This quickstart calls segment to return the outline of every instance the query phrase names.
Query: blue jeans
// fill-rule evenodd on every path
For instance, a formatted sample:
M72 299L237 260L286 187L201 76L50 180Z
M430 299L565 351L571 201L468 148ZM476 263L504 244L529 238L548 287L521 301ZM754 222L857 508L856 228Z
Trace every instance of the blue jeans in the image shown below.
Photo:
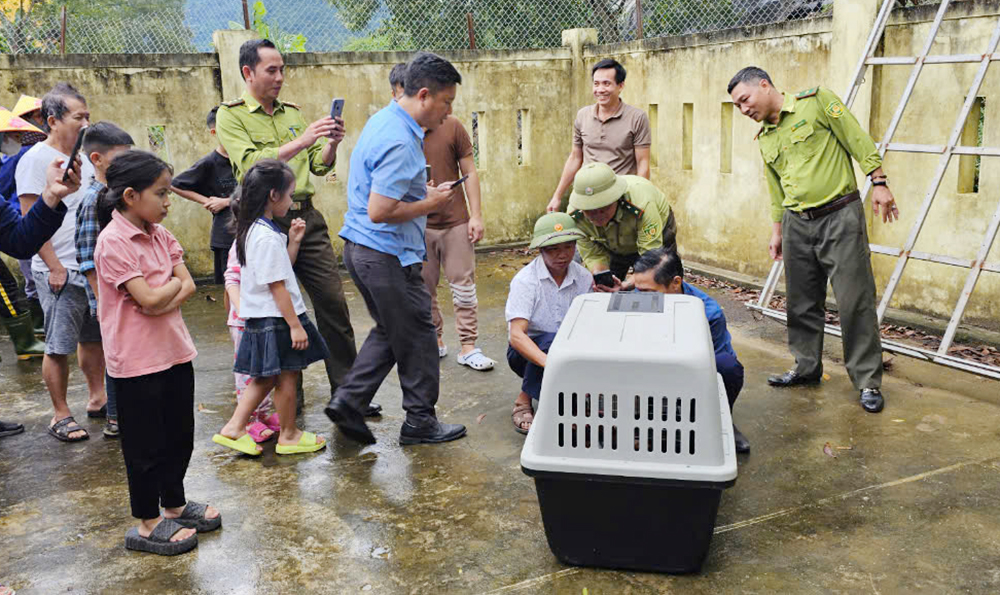
M523 379L521 390L535 400L539 399L544 369L529 361L509 345L507 352L507 360L511 370ZM547 354L556 333L545 333L532 339L540 350Z
M716 365L717 371L722 377L731 410L744 384L744 368L732 351L716 354Z

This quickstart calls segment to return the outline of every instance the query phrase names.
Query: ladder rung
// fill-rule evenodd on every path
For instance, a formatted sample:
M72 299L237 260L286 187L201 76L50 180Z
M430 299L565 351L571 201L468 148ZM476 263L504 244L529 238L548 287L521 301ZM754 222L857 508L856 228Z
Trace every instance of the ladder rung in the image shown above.
M972 267L973 263L972 259L966 259L945 255L916 251L912 251L909 255L910 259L921 261L931 262L968 269ZM874 244L870 244L870 250L876 253L896 257L900 256L902 251L898 248L891 247ZM984 265L983 270L994 270L988 267L994 265ZM1000 263L995 266L1000 267Z
M890 143L886 146L888 151L915 153L940 154L944 153L945 149L945 145L931 145L904 143ZM953 154L962 155L993 156L1000 156L1000 148L988 147L957 146L953 148ZM881 142L876 144L881 147Z
M982 61L984 55L978 54L962 54L960 55L937 55L927 56L924 60L924 64L949 64L972 63L978 63ZM911 65L917 63L918 57L873 57L866 60L866 64L871 65ZM990 56L991 61L995 61L1000 60L1000 53L995 53Z

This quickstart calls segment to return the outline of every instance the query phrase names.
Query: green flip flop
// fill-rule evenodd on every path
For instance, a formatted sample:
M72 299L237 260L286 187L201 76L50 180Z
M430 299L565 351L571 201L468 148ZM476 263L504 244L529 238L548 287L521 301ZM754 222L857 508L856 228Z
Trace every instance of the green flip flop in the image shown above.
M278 455L294 454L301 454L315 452L326 447L326 441L318 444L317 437L314 433L304 431L297 445L287 445L277 444L275 450Z
M235 441L220 434L215 434L212 439L213 442L251 456L258 456L263 453L258 449L257 445L249 434L245 434Z

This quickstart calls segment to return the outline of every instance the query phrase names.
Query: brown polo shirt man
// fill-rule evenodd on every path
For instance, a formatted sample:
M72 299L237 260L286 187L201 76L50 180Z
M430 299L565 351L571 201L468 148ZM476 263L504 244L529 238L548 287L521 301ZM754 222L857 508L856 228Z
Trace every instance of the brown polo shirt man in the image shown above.
M582 147L584 163L596 162L608 164L617 175L637 175L637 164L635 156L635 147L649 147L652 142L651 128L647 114L642 110L621 101L615 113L609 118L603 121L598 117L598 105L589 105L579 110L574 121L574 145Z

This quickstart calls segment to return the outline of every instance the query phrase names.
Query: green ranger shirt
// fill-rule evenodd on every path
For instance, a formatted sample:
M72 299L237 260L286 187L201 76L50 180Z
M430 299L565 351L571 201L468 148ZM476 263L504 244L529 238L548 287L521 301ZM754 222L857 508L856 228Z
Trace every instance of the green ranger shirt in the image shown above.
M625 175L627 186L625 194L618 200L618 207L614 216L605 226L599 227L590 222L581 210L570 211L580 231L588 237L577 242L585 266L592 271L596 265L610 266L611 254L627 255L646 252L663 246L664 226L668 224L671 208L664 194L645 178L637 175Z
M857 160L866 175L881 166L882 162L872 139L834 93L823 87L816 87L795 95L785 94L777 126L765 121L757 137L761 154L765 163L765 173L771 198L771 213L773 222L781 222L784 209L798 211L817 207L858 189L850 157Z
M242 181L244 175L257 161L267 158L277 159L279 148L298 137L307 127L298 106L292 103L275 100L273 114L267 114L259 102L248 92L244 92L239 100L222 104L218 110L216 128L218 139L227 152L237 180ZM328 139L321 139L309 148L300 152L287 162L295 176L296 184L293 199L297 201L310 199L316 191L309 176L310 172L318 176L324 176L333 170L333 165L327 165L323 162L322 151Z

